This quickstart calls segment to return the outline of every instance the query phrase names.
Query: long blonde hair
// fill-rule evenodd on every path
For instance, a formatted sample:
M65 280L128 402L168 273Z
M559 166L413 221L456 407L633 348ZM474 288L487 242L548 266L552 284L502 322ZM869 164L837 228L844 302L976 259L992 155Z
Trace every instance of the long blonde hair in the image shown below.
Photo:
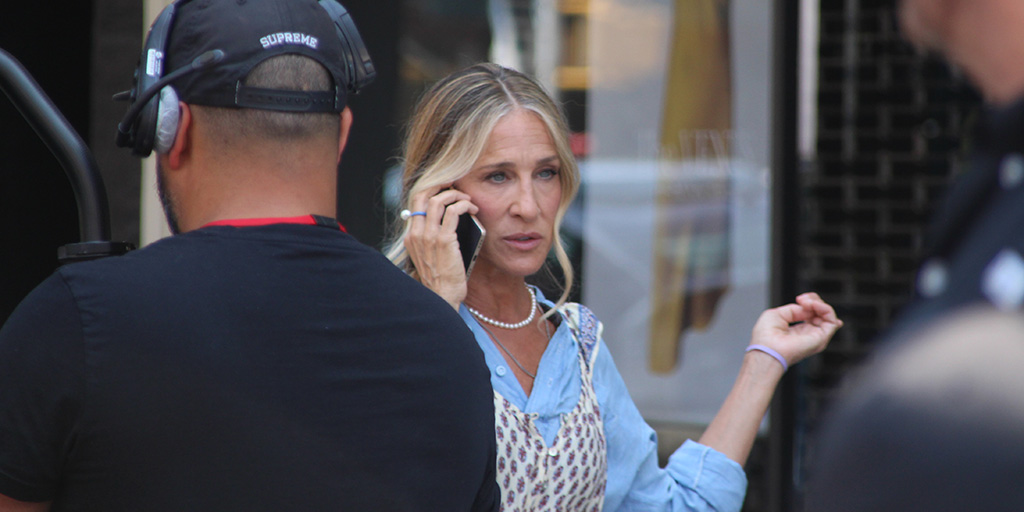
M573 281L573 269L558 233L564 216L578 189L580 180L578 166L570 147L568 125L560 108L536 81L520 72L489 63L481 63L454 73L434 84L419 101L409 125L404 146L402 184L400 204L411 209L411 197L428 188L454 182L468 174L482 151L492 130L502 117L518 109L534 112L547 127L561 165L559 175L562 193L554 224L554 253L564 276L563 291L556 305L561 305L567 300ZM392 225L390 240L384 252L388 258L411 275L415 276L415 269L405 250L403 242L409 223L397 218Z

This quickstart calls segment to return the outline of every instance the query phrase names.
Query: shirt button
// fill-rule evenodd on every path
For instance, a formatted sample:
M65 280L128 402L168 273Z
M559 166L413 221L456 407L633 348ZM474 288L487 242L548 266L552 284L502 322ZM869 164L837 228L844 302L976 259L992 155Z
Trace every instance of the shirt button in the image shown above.
M550 457L554 457L558 455L558 449L553 447L548 449L548 454Z
M502 377L506 375L507 371L506 367L500 365L495 368L495 373L500 377Z
M945 264L936 258L926 261L919 272L917 286L921 295L927 298L933 298L944 292L948 283L948 271Z
M1024 156L1018 153L1012 153L1003 158L1000 168L999 180L1002 188L1008 189L1018 186L1024 179Z

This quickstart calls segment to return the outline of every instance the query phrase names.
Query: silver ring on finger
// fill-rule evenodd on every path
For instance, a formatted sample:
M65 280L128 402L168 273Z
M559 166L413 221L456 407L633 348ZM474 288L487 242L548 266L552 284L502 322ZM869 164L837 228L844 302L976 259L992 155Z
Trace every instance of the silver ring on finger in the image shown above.
M407 221L408 220L415 216L426 216L426 211L411 211L407 209L403 209L400 213L400 218Z

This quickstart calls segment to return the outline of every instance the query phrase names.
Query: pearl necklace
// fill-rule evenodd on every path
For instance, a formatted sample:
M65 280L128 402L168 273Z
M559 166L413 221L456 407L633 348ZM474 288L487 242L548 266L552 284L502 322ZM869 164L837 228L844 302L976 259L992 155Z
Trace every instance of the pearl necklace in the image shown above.
M467 310L478 319L493 326L511 330L518 329L530 324L534 319L538 308L537 305L536 295L533 289L527 286L527 290L531 298L531 308L529 316L525 319L517 323L510 323L498 321L490 318L484 315L471 306L466 305Z

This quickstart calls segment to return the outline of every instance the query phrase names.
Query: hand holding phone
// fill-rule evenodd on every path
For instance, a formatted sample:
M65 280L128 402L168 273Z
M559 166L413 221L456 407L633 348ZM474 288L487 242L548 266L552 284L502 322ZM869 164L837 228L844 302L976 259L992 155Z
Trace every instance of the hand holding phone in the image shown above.
M480 251L485 234L483 227L472 215L478 208L471 203L468 195L449 187L444 189L434 188L422 191L413 196L408 206L417 215L407 218L408 226L403 242L419 281L446 300L449 304L458 309L467 292L468 279ZM455 241L451 236L454 230ZM453 240L458 247L453 247Z

